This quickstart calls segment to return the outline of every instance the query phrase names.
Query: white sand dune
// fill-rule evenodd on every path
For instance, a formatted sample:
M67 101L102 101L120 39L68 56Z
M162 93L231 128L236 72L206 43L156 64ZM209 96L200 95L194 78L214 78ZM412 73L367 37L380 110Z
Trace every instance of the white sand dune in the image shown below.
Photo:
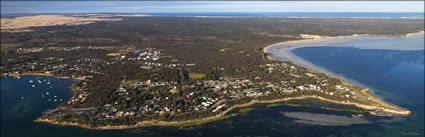
M34 31L29 28L32 27L36 27L53 26L64 25L68 26L73 25L80 25L89 24L101 21L120 21L123 19L119 18L104 18L93 16L93 17L89 15L85 17L72 16L54 15L39 15L37 16L27 16L12 18L1 18L1 31L4 32L25 32Z

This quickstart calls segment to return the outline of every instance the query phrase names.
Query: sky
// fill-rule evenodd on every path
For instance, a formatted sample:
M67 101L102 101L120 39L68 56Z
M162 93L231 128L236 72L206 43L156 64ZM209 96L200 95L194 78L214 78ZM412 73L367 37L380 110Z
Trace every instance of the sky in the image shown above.
M424 12L424 1L102 1L22 1L1 1L1 14L20 13L159 13L182 12Z

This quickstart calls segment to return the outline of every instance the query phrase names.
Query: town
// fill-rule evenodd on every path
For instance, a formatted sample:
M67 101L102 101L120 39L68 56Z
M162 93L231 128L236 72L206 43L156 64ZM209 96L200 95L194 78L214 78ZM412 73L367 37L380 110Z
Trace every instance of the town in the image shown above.
M132 48L120 50L116 52L105 54L106 58L100 59L77 59L72 61L74 65L62 64L63 58L50 57L14 65L13 69L22 70L11 73L6 73L2 75L14 75L23 72L31 72L30 74L48 73L57 76L73 78L79 80L74 87L74 96L62 105L68 108L85 108L84 104L96 95L92 92L91 85L95 85L95 76L102 76L107 74L101 71L110 65L132 63L139 65L139 71L151 71L155 72L167 70L176 70L177 79L165 81L161 79L130 79L122 76L120 82L115 88L104 103L91 109L76 111L58 110L62 113L50 113L49 118L66 120L71 116L75 120L84 120L96 119L100 121L110 121L115 119L130 118L132 123L142 120L156 119L165 121L180 120L186 120L216 115L235 105L245 103L251 100L269 100L301 96L309 96L314 95L338 100L364 103L368 103L369 98L360 92L361 88L345 84L338 79L332 78L320 73L316 73L288 62L278 62L260 65L255 68L246 71L251 73L245 78L235 78L224 76L208 78L204 75L186 71L196 64L181 64L172 56L162 54L161 50L151 48L141 49ZM69 52L66 50L49 48L43 50L53 50L63 52ZM80 48L70 48L70 50L83 50ZM201 75L195 78L191 75ZM169 64L162 62L171 62Z

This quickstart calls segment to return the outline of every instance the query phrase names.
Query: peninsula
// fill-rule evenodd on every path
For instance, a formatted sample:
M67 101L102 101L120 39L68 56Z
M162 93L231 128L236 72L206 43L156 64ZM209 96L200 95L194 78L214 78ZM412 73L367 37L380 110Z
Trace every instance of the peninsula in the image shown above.
M2 31L2 58L1 66L2 76L47 75L56 77L78 79L71 87L74 96L55 109L47 111L35 121L67 126L75 126L95 130L132 128L148 126L175 126L206 123L210 121L223 119L234 115L229 113L235 109L258 103L270 103L293 100L312 99L338 104L354 106L363 109L369 114L390 116L395 115L407 116L412 115L410 111L387 103L369 94L367 89L352 85L338 78L304 68L289 61L269 60L268 45L282 41L300 40L320 36L344 36L373 34L397 36L424 30L423 19L388 19L318 18L212 18L137 16L116 16L110 14L95 22L74 24L69 26L36 27L24 32ZM99 17L99 13L81 16L79 20L90 20ZM18 29L28 29L23 26Z

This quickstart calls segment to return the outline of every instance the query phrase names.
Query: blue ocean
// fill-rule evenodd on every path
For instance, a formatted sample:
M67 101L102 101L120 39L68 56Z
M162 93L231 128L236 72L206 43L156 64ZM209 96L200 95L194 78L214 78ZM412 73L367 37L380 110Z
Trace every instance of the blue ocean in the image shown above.
M385 133L390 133L394 136L411 135L424 136L424 35L412 37L404 38L372 37L366 37L347 41L339 43L326 44L319 47L305 47L295 49L291 52L316 66L324 68L335 74L355 81L366 87L374 90L376 95L391 103L410 109L414 116L402 118L404 119L390 124L383 124L380 126L385 127L383 133L376 131L381 136L391 135Z

